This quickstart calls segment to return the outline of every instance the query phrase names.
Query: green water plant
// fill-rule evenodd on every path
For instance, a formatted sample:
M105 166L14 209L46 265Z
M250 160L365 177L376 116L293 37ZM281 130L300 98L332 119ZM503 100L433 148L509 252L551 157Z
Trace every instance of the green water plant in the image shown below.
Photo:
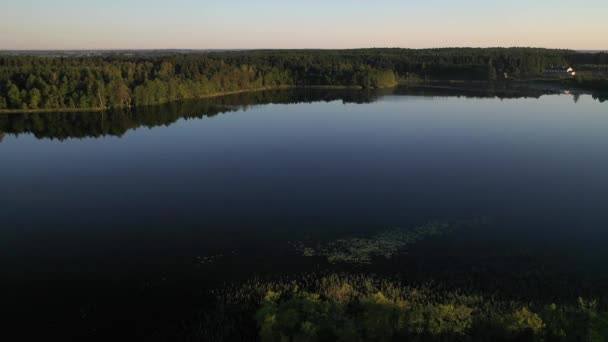
M208 314L202 327L208 329L203 337L205 341L222 340L300 341L591 341L605 341L608 314L605 309L606 305L594 300L579 299L573 302L566 300L557 304L548 304L480 294L472 290L463 290L444 288L438 283L406 285L396 280L369 274L337 273L309 274L272 280L252 279L244 284L225 287L217 292L218 306Z
M382 258L389 259L414 244L425 239L447 235L461 228L484 224L488 224L489 218L479 218L479 219L448 221L432 221L425 224L409 228L394 228L385 230L368 237L347 237L324 243L312 244L300 241L293 244L294 248L304 256L323 256L331 263L370 264L374 258Z

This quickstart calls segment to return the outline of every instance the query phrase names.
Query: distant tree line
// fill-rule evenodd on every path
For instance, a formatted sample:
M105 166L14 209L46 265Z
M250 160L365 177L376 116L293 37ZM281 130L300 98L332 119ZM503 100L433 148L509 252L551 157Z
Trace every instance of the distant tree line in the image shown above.
M106 55L83 57L0 56L0 109L98 109L153 105L237 91L284 86L355 86L365 88L378 88L394 86L400 81L411 79L428 79L493 80L505 73L517 74L539 72L548 66L565 65L579 59L581 64L607 63L605 54L580 54L573 51L526 48L492 49L456 48L419 50L403 49L313 50L267 50L220 52L200 54L147 55L143 54L123 55Z

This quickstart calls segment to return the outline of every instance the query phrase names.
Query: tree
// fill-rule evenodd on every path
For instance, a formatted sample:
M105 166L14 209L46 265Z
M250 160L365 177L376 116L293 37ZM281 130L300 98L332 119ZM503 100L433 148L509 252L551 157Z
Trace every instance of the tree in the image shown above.
M98 107L103 108L105 108L106 104L105 97L106 99L106 90L103 81L97 81L94 85L93 89L95 97L96 97L97 101Z
M21 100L21 93L19 89L15 84L11 83L10 82L7 86L8 91L7 92L8 102L9 108L21 108L22 101Z
M160 69L158 73L158 74L161 79L167 80L171 78L174 74L174 67L172 63L168 62L164 62L160 64Z
M112 86L111 101L111 106L117 107L130 106L131 99L130 96L130 90L126 84L121 80L114 82Z
M540 316L530 310L526 306L516 311L507 318L506 323L506 329L516 336L526 336L532 339L532 338L541 334L545 327L544 323Z
M28 94L26 90L24 89L23 88L20 92L21 106L20 108L23 109L28 109L28 101L27 103Z
M38 109L39 105L40 104L42 99L42 95L40 91L36 88L33 88L29 93L29 108L34 109Z
M465 335L472 324L473 319L472 314L473 310L466 306L449 304L447 305L438 305L432 308L430 312L429 324L429 330L432 335Z

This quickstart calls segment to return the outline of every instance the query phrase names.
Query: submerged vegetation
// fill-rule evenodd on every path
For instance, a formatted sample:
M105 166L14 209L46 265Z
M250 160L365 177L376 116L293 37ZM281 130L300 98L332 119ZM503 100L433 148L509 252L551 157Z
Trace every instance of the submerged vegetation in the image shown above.
M600 65L608 63L605 54L583 54L572 51L528 48L494 48L488 49L451 48L435 49L283 50L234 51L200 54L121 54L79 57L0 56L0 111L97 110L161 104L179 100L194 99L242 91L283 87L321 86L375 88L391 87L401 83L410 85L429 80L474 80L493 81L506 75L537 74L547 67L571 64Z
M331 263L369 264L376 257L381 257L389 259L409 246L427 238L437 237L451 233L459 229L474 226L484 225L488 223L488 218L481 218L481 219L446 222L437 221L418 226L411 228L395 228L383 231L370 237L353 237L343 238L323 244L316 244L312 245L301 242L292 243L295 249L305 256L324 256Z
M329 274L324 276L314 275L305 275L296 279L285 279L274 281L253 281L218 292L218 307L202 318L192 336L208 341L219 340L304 341L536 341L604 341L608 336L608 314L597 301L580 298L576 301L564 303L545 303L504 299L497 296L485 296L469 291L449 290L432 283L416 286L406 286L399 282L375 276L356 274Z

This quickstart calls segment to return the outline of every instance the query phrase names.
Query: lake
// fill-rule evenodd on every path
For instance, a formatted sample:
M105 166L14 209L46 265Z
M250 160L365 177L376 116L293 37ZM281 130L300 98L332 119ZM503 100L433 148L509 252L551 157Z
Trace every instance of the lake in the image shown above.
M2 193L0 200L0 259L14 317L26 317L42 331L57 331L73 324L82 324L83 331L129 327L136 329L169 319L177 325L205 302L205 290L257 276L330 269L399 274L413 282L435 280L456 287L466 283L484 291L506 295L548 297L588 295L608 298L608 226L608 105L586 95L432 89L400 89L374 92L314 90L267 91L134 110L130 112L23 114L0 115L0 174ZM489 223L414 242L395 258L374 258L374 264L338 265L299 253L293 242L320 243L353 236L369 236L395 227L412 227L434 221L471 220L480 218ZM523 294L518 284L525 282L529 288Z

